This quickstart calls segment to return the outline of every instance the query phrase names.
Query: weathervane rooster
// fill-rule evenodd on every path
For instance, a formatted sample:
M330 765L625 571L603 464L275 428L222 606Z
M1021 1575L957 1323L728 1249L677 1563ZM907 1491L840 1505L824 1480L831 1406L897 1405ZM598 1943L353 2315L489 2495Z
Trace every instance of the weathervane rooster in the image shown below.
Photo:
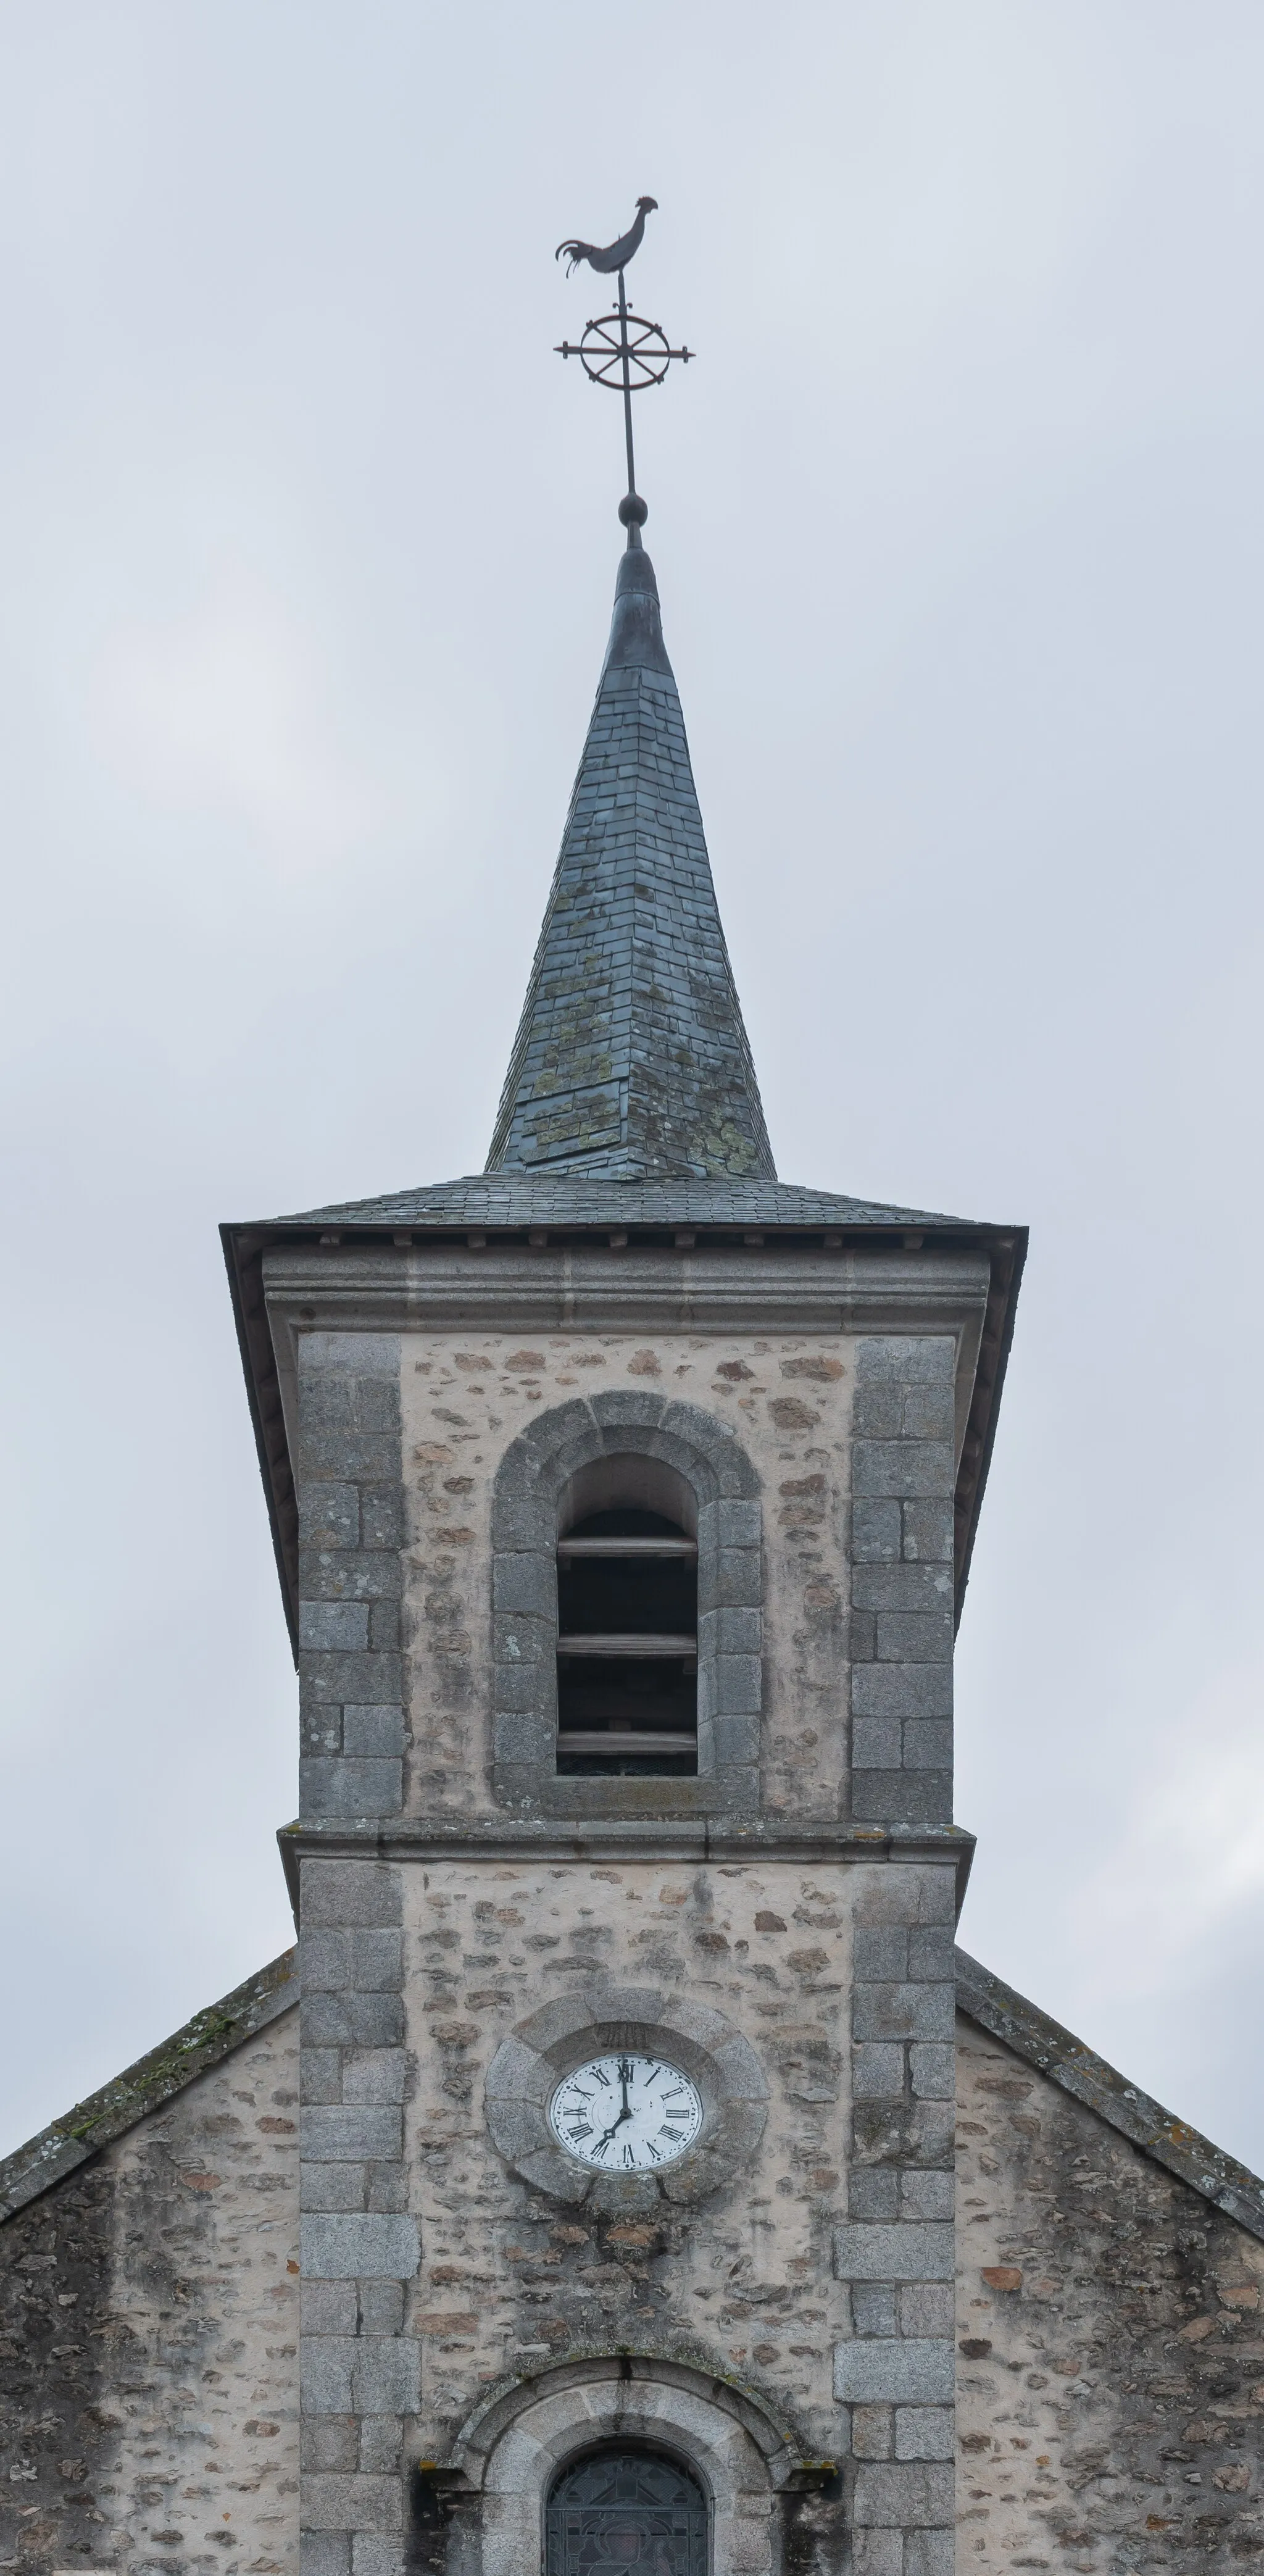
M685 346L671 347L660 325L628 311L624 271L643 240L647 213L657 210L657 200L644 195L638 198L635 220L627 232L608 246L600 247L579 239L569 239L559 244L554 258L567 257L569 277L585 261L596 273L617 278L617 306L586 323L580 341L558 343L558 355L578 357L589 380L622 393L628 485L617 512L627 531L627 546L634 551L641 546L640 530L647 517L647 506L636 490L633 437L632 398L635 393L662 384L673 359L686 364L695 354Z
M640 246L643 237L647 212L657 211L657 201L647 195L637 199L636 217L630 229L612 244L603 248L577 239L562 241L555 253L555 258L567 255L569 276L581 262L587 261L594 271L603 274L621 273Z

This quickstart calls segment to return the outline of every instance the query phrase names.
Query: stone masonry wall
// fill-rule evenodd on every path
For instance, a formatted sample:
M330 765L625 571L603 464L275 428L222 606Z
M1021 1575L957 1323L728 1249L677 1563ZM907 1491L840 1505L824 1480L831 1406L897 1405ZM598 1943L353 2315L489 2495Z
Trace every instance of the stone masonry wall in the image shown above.
M547 1334L530 1345L505 1334L413 1333L401 1338L312 1333L301 1340L305 1815L491 1818L492 1499L501 1459L530 1425L585 1420L583 1396L683 1398L736 1437L763 1494L761 1809L765 1823L840 1819L855 1799L864 1820L938 1824L951 1818L951 1602L954 1340L949 1336ZM477 2179L495 2218L532 2243L520 2185L496 2181L469 2070L561 1978L599 1992L630 1932L625 1903L654 1907L671 1982L771 1986L745 2004L752 2040L770 2056L796 1980L820 1995L812 1943L776 1963L768 1924L845 1925L871 1874L823 1865L813 1886L771 1859L762 1875L785 1899L730 1939L743 1873L707 1870L657 1887L605 1870L601 1905L582 1905L592 1874L579 1855L551 1874L483 1863L459 1872L304 1862L304 2520L311 2576L393 2576L402 2534L401 2444L418 2385L421 2442L440 2454L479 2391L529 2352L609 2347L613 2321L587 2282L541 2340L499 2245L488 2245L477 2307L416 2307L419 2179L446 2148L449 2098L463 2103L456 2198L470 2227ZM860 2457L844 2478L860 2524L856 2576L946 2576L951 2530L951 2132L940 2109L951 2088L953 1871L881 1870L851 2033L864 2100L847 2184L848 2108L832 2077L807 2097L839 2105L814 2153L839 2197L817 2246L793 2256L826 2324L814 2389L810 2345L744 2344L773 2382L788 2369L809 2448L842 2455L855 2407ZM711 2268L728 2258L729 2194L714 2193L689 2231L663 2227L644 2244L648 2323L723 2369L687 2247ZM767 2179L764 2256L785 2284L802 2180L787 2168ZM434 2130L401 2142L407 2071L394 2016L403 1990L413 2062ZM383 1496L397 1471L404 1500L399 1602L388 1595ZM424 1924L440 1955L425 1962L437 2019L416 2022L417 1979L399 1944ZM850 1963L827 1949L831 2019L850 2014ZM502 1921L522 1927L520 1956L500 1942L492 1881L520 1890ZM592 2264L563 2238L552 2243L563 2276ZM419 1885L451 1911L444 1939L419 1901ZM433 2342L453 2353L436 2403ZM605 2245L610 2297L627 2268ZM853 1550L856 1664L848 1691ZM479 1920L454 1928L478 1889ZM473 2343L449 2321L476 2315Z
M416 2331L405 2329L405 2298L420 2260L414 2165L404 2163L403 2106L409 2069L405 2049L402 1872L379 1863L302 1862L302 2416L302 2523L304 2576L384 2576L400 2567L407 2489L404 2429L419 2407Z
M836 2355L835 2393L853 2403L855 2576L952 2576L954 2558L952 2280L954 2264L953 2087L955 1878L950 1870L860 1872L852 1993L853 2116L847 2179L848 2223L835 2235L835 2267L850 2286L852 2341ZM857 1344L854 1413L851 1598L852 1802L858 1819L945 1824L952 1818L953 1485L953 1343L946 1337L872 1337Z
M853 1812L860 1819L948 1825L953 1817L952 1666L954 1623L954 1344L948 1336L865 1339L857 1345L853 1459L851 1672Z
M958 2022L959 2201L957 2570L995 2576L1022 2569L1104 2576L1227 2576L1264 2559L1264 2246L1011 2052L964 2020ZM28 2576L76 2568L287 2576L297 2568L295 2254L298 2173L292 2013L0 2228L0 2559ZM624 2320L673 2262L607 2217L588 2230L523 2196L527 2228L504 2253L535 2340L555 2349L550 2320L596 2307ZM449 2201L457 2132L448 2128L445 2160L425 2158L433 2226L416 2295L433 2391L464 2395L463 2322L485 2307L484 2208L475 2190L469 2217ZM706 2301L733 2371L749 2362L791 2393L789 2373L818 2366L791 2343L824 2348L818 2298L769 2272L752 2208L748 2265L736 2244ZM760 1960L729 1924L729 1960L751 1959L751 1993L768 2002L758 1965L788 1980L790 1951L828 1946L792 1914ZM836 2506L809 2497L792 2543L794 2568L828 2566ZM522 1941L510 1887L471 1901L482 1952ZM789 2169L829 2206L833 2167L800 2164L826 2142L802 2131L782 2143ZM458 2118L474 2041L439 2041L458 2093L434 2078L449 2120ZM854 2417L858 2453L883 2434L879 2401ZM853 1936L858 1970L877 1956L868 1941L894 1927L860 1921ZM794 2120L832 2120L830 2105L793 2102ZM638 1974L653 1964L653 1939L638 1948ZM451 2018L477 2022L458 1996Z
M854 1873L827 1867L513 1866L436 1865L406 1872L409 2035L418 2074L406 2121L422 2226L423 2270L415 2295L422 2354L420 2447L440 2459L477 2399L501 2378L577 2352L632 2345L696 2360L746 2381L797 2423L818 2455L835 2456L844 2422L834 2398L833 2346L848 2330L848 2295L832 2274L832 2228L842 2215L848 2080L846 2030ZM482 2089L494 2052L524 2018L553 1996L579 1995L595 2020L608 1989L655 1989L720 2010L754 2046L771 2095L763 2140L729 2185L686 2207L656 2199L652 2183L631 2186L626 2208L563 2204L507 2168L488 2137Z
M1264 2560L1264 2245L995 2039L963 2020L959 2026L958 2567L962 2576L1010 2576L1010 2570L1081 2571L1081 2576L1227 2576Z
M194 2571L203 2576L293 2576L297 2568L298 2407L297 2014L288 2012L0 2228L0 2561L23 2576L87 2569Z
M404 1342L401 1383L403 1447L410 1539L403 1575L410 1696L406 1806L425 1815L486 1813L491 1770L490 1711L492 1496L496 1470L510 1442L549 1408L595 1392L621 1389L687 1397L733 1429L753 1463L764 1490L764 1683L762 1808L765 1814L845 1813L847 1786L846 1648L849 1458L855 1346L838 1336L542 1335L529 1342L506 1335L415 1334ZM340 1580L331 1556L326 1582Z
M953 2476L954 1964L955 1878L950 1868L858 1871L852 1993L852 2119L847 2175L847 2223L835 2232L835 2268L849 2286L852 2341L835 2354L835 2393L850 2402L854 2477L854 2576L953 2576Z
M764 1488L762 1812L783 1817L855 1813L861 1820L942 1823L951 1821L953 1378L952 1337L710 1336L543 1335L528 1346L508 1335L320 1333L300 1340L301 1813L307 1816L484 1813L490 1776L491 1503L496 1470L509 1444L546 1410L598 1389L687 1396L735 1430Z
M299 1514L300 1815L392 1815L401 1808L405 1734L399 1621L404 1523L400 1449L400 1338L392 1335L310 1333L301 1337L296 1462Z

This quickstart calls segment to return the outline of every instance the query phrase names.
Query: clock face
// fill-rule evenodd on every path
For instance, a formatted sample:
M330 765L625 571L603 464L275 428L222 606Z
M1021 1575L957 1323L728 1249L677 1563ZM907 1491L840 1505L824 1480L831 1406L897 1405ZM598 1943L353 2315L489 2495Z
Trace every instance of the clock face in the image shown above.
M638 2054L619 2054L592 2059L566 2077L552 2097L549 2114L552 2130L565 2150L587 2166L612 2172L652 2170L676 2161L695 2140L703 2122L703 2104L695 2085L680 2070L662 2059Z

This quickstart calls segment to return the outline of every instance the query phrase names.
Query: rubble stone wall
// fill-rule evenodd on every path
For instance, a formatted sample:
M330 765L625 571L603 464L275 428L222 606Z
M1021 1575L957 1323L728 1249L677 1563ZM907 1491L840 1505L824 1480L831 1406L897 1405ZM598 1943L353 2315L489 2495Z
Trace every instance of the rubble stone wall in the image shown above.
M1264 2246L1006 2047L958 2020L958 2576L1044 2569L1098 2576L1229 2576L1264 2559ZM297 2565L297 2013L287 2014L0 2228L0 2559L27 2576L96 2569L290 2576ZM451 2196L465 2076L447 2093L436 2063L434 2082L453 2127L423 2191L429 2206L418 2306L434 2435L505 2348L481 2352L504 2279L483 2251L489 2181L472 2176L468 2213ZM533 2339L554 2348L566 2308L597 2310L616 2339L637 2303L675 2266L606 2214L593 2226L532 2207L520 2190L530 2244L506 2262ZM752 2367L826 2429L810 2382L821 2365L791 2342L823 2346L822 2294L798 2274L763 2278L751 2261L697 2307L730 2310L723 2349L731 2373ZM787 2535L788 2568L823 2571L835 2561L838 2506L826 2492L796 2501ZM778 2106L768 2155L825 2204L832 2189ZM784 1948L833 1946L789 1911ZM835 2120L833 2103L802 2103L790 2120ZM682 2293L698 2270L695 2250L673 2284ZM734 1919L725 1933L733 1959L745 1937ZM873 2415L862 2428L862 2448L882 2430ZM505 1953L521 1926L499 1925Z
M440 2458L486 2387L576 2350L622 2347L675 2353L739 2377L796 2423L818 2455L836 2451L840 2424L833 2388L833 2346L849 2328L847 2291L833 2276L831 2229L846 2212L842 2149L849 2103L848 1997L853 1896L858 1877L899 1874L765 1866L697 1869L665 1864L590 1867L437 1866L405 1873L410 2037L419 2073L406 2119L422 2224L423 2267L415 2301L422 2348L422 2448ZM576 2004L573 2057L586 2052L585 2019L627 2014L634 1996L638 2022L669 2012L708 2060L745 2039L768 2093L762 2136L697 2204L670 2196L671 2177L592 2178L576 2166L574 2197L564 2200L496 2153L484 2114L484 2090L495 2055L526 2019L559 1998Z
M765 1494L763 1804L766 1812L836 1816L845 1810L849 1729L846 1697L847 1515L855 1345L842 1336L537 1335L470 1333L388 1335L315 1333L303 1336L300 1384L305 1815L486 1815L491 1777L492 1513L496 1471L508 1448L543 1415L616 1390L653 1412L679 1399L701 1407L748 1452ZM407 1538L399 1554L400 1475ZM667 1806L672 1784L657 1784Z
M958 2570L965 2576L1008 2576L1012 2569L1084 2571L1084 2576L1155 2576L1171 2568L1209 2576L1258 2564L1264 2554L1264 2245L1005 2046L962 2018L958 2035Z
M298 2561L298 2016L289 2011L0 2227L0 2561L24 2576L82 2569L198 2571L198 2576L292 2576Z

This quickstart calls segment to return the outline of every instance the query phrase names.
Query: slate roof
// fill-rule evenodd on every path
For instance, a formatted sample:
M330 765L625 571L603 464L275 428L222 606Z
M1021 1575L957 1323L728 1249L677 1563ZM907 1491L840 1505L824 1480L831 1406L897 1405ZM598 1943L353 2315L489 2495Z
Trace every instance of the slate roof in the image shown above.
M773 1179L648 1178L629 1169L623 1176L507 1168L376 1198L335 1205L272 1221L279 1225L492 1227L555 1226L784 1226L803 1228L972 1228L967 1220L777 1182Z
M488 1167L642 1177L776 1177L751 1054L721 926L676 684L664 645L655 574L634 527L619 568L611 633L488 1158Z
M636 531L619 568L610 638L484 1173L274 1219L278 1226L517 1226L960 1227L966 1220L778 1182L715 894L677 688L664 644L655 572Z
M1264 2181L1124 2078L1115 2068L959 1948L955 1954L958 2011L994 2037L1254 2235L1264 2241Z
M0 2162L0 2223L11 2217L161 2105L299 2001L297 1950L292 1947L217 2003L201 2011L172 2036Z
M717 905L675 680L665 648L654 570L635 530L619 569L610 637L485 1172L221 1229L287 1617L296 1634L297 1509L287 1427L263 1292L262 1265L268 1247L306 1237L329 1246L390 1235L421 1246L467 1236L479 1247L501 1236L557 1241L569 1234L751 1238L818 1234L818 1249L850 1249L864 1234L901 1236L985 1253L993 1281L956 1493L958 1605L963 1594L992 1445L1026 1247L1025 1231L778 1182Z
M1116 2070L960 1949L955 1952L958 2009L1253 2234L1264 2241L1264 2181L1125 2080ZM0 2162L0 2225L213 2066L299 2001L296 1949L290 1949L224 1999L207 2009L110 2083Z
M270 1219L275 1227L610 1227L977 1228L950 1216L778 1182L748 1040L721 925L677 689L665 646L654 570L635 530L619 567L610 637L484 1173Z

